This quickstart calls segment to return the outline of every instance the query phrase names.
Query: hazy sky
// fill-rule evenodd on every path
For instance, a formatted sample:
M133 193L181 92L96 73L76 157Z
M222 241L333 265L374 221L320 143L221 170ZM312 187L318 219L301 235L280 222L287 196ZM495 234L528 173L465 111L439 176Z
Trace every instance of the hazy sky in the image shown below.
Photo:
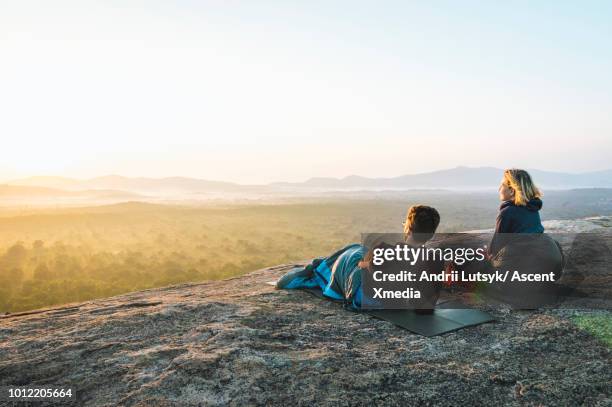
M250 183L284 180L296 181L315 176L392 176L457 166L514 166L576 172L612 168L612 1L434 1L167 1L0 1L0 178L38 174L86 177L113 173L131 176L182 175Z

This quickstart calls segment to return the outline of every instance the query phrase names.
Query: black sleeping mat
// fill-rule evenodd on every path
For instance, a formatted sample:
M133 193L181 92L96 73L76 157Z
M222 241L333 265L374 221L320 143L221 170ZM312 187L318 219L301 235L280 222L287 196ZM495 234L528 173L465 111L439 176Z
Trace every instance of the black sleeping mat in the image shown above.
M442 304L442 308L436 308L432 314L423 315L417 314L412 310L370 310L365 312L375 317L392 323L411 332L428 337L435 336L455 331L464 328L494 321L494 318L486 312L475 309L456 309L448 308L453 305L447 304ZM308 292L320 298L329 299L322 294L321 290L317 289L303 289Z

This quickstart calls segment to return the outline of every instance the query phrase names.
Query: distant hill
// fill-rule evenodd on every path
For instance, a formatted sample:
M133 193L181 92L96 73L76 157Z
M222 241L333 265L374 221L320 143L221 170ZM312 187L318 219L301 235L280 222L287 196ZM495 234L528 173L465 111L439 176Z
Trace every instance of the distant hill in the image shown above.
M116 190L142 194L187 194L210 193L272 193L280 191L310 189L338 190L351 189L415 189L424 188L429 189L440 188L451 189L490 188L498 185L503 173L502 169L490 167L458 167L450 169L386 178L371 178L354 175L342 178L312 178L304 182L294 183L282 182L265 185L242 185L228 182L214 181L185 177L147 178L141 177L135 178L113 175L80 180L80 179L46 176L37 176L9 181L7 185L34 186L76 191L81 190ZM574 174L536 170L529 170L537 184L543 187L563 189L597 187L612 188L612 170Z
M89 196L93 195L102 197L112 197L135 198L139 198L139 195L132 193L123 191L111 190L92 190L72 191L53 188L44 187L12 185L0 185L0 196L39 196L43 197L64 196Z
M6 183L7 185L24 186L38 187L53 188L67 190L72 190L87 189L81 180L76 179L52 176L35 176L8 181Z
M9 185L4 185L0 184L0 205L22 205L27 204L31 205L50 204L74 204L93 203L104 204L134 200L140 200L146 197L130 192L103 189L97 190L88 190L72 191L53 188L33 186Z

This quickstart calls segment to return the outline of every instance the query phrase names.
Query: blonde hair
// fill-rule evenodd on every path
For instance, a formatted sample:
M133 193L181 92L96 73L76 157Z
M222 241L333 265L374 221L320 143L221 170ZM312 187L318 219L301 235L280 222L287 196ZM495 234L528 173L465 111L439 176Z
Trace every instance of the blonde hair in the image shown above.
M514 192L514 204L518 206L524 206L531 200L537 198L541 198L542 194L533 182L531 177L527 171L519 169L506 169L504 172L504 181Z

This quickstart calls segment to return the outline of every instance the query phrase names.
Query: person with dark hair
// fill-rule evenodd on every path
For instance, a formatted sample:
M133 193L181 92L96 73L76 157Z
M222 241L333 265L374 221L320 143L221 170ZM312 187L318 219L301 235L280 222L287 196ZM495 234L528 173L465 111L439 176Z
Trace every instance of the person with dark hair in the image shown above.
M407 240L410 238L414 240L418 243L424 243L432 238L440 222L440 216L437 210L433 207L422 205L416 205L409 208L407 215L406 220L403 224L404 228L404 239Z
M304 267L299 267L292 270L279 279L276 285L277 289L319 288L325 296L336 300L340 300L354 309L361 309L363 294L361 284L363 271L368 271L372 256L372 250L377 244L372 242L369 247L359 244L351 244L324 258L317 258ZM432 238L440 222L440 215L436 209L425 205L417 205L409 208L403 227L404 241L407 245L418 246Z

